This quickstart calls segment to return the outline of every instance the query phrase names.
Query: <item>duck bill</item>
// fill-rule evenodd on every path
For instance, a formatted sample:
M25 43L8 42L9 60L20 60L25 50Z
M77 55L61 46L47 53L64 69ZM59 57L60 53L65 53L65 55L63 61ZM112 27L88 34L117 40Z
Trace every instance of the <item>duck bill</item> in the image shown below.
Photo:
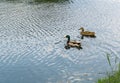
M66 38L66 35L63 37Z

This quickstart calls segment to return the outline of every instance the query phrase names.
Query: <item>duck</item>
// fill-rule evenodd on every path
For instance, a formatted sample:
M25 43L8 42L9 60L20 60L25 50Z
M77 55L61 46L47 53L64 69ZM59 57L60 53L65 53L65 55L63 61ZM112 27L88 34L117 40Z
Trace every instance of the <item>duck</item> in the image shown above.
M82 49L81 44L80 42L73 40L75 41L71 41L70 39L70 35L66 35L63 37L68 39L67 42L67 46L64 47L67 49L71 47L75 47L79 49Z
M95 34L95 32L88 31L84 31L84 28L82 27L78 30L81 30L80 34L83 36L92 37L96 37Z

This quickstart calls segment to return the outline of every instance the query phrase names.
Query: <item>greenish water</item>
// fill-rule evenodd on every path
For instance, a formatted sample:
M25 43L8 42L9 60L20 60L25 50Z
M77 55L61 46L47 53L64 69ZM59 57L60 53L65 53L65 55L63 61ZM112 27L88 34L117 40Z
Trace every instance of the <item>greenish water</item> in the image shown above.
M37 3L63 3L68 1L70 0L25 0L27 1L21 0L3 0L1 1L10 2L24 2Z
M120 26L120 13L120 2L117 0L77 0L72 1L72 0L63 1L57 0L59 1L49 1L45 0L45 2L41 1L25 0L2 0L0 3L0 83L95 83L98 78L105 76L105 72L110 70L109 64L106 59L106 53L109 53L111 58L111 63L117 56L119 59L120 51L120 32L119 34ZM67 39L64 39L64 35L70 35L71 39L80 41L83 49L79 50L75 48L71 48L67 51L64 47L66 43ZM85 38L81 41L79 29L81 27L85 27L85 30L88 30L96 32L96 38ZM111 65L115 65L112 62Z

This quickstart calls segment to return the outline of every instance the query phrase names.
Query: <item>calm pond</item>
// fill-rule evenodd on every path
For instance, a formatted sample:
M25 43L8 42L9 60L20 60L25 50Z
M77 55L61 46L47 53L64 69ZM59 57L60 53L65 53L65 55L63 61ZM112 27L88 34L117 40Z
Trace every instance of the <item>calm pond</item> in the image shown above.
M108 54L110 54L111 61L114 63L116 56L119 60L120 54L120 13L120 0L69 0L63 1L65 0L53 1L49 2L46 0L41 0L39 3L38 0L2 0L0 3L0 83L96 83L97 79L102 77L106 75L105 72L110 71L110 67L107 61L106 56ZM83 49L79 50L75 48L71 48L67 50L64 47L66 43L67 39L64 38L64 35L70 35L71 39L80 41ZM79 28L83 27L87 30L96 32L96 38L87 38L81 39Z

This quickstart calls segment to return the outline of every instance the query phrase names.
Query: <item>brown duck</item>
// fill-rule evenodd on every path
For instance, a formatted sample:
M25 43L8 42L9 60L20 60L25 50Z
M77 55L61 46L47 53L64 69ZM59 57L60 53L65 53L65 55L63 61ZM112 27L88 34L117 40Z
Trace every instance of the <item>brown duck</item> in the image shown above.
M83 36L93 37L97 37L95 35L95 32L88 31L84 31L84 28L82 27L78 30L81 30L80 34Z

